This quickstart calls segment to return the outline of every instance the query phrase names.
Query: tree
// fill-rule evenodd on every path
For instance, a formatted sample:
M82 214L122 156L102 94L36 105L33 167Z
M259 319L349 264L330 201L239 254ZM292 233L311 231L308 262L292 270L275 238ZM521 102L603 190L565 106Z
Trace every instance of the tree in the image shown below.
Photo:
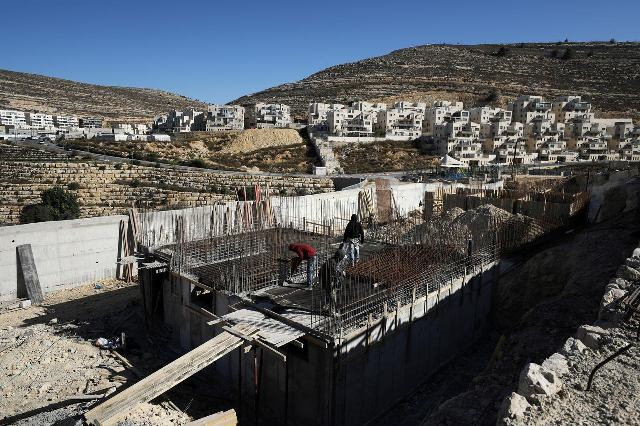
M609 43L611 44L615 44L616 42L617 41L613 38L611 39L610 39Z
M78 218L80 215L80 209L76 195L63 189L58 185L46 190L41 193L41 203L39 204L26 206L21 210L20 223L31 223L58 220L65 220Z

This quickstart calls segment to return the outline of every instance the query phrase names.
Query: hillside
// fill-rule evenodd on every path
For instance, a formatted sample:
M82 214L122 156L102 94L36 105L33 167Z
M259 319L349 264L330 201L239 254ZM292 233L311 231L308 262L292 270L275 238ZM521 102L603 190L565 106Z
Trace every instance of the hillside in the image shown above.
M173 109L206 108L206 104L174 93L151 89L95 85L39 75L0 70L0 109L13 109L27 111L68 114L79 116L93 116L104 117L108 120L135 122L150 122L154 116L163 114Z
M497 88L502 95L501 104L521 94L539 94L549 98L567 94L580 94L592 101L597 113L604 116L621 115L640 119L640 43L589 42L585 43L562 43L498 45L425 45L398 50L386 55L330 67L297 82L285 84L239 98L234 102L245 104L262 101L279 102L291 105L294 113L305 116L309 102L347 102L355 100L380 100L390 102L399 98L430 103L437 99L464 101L469 107L484 99L492 88ZM573 59L561 60L566 48L571 48ZM503 46L509 50L505 56L495 55ZM557 57L551 57L555 49Z

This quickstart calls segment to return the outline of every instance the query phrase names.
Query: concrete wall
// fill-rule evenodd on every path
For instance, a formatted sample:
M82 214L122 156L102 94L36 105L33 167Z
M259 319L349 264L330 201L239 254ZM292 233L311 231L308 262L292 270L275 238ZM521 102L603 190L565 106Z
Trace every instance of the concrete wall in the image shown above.
M491 306L493 284L497 279L500 264L489 264L484 270L457 280L398 310L389 312L386 317L375 320L371 326L353 330L333 345L320 346L302 337L306 349L298 351L286 345L280 349L288 355L288 422L293 425L360 425L372 420L409 393L445 364L474 343L486 332ZM187 309L192 284L178 277L167 275L163 285L165 322L172 324L174 342L187 351L222 332L220 327L207 325L207 320ZM260 402L260 412L280 421L284 418L286 366L280 358L264 352ZM240 354L238 349L214 364L212 371L229 385L229 398L236 399L238 382L238 368L241 362L243 394L251 400L253 393L254 355L253 351ZM216 292L211 306L206 308L216 315L224 315L239 298ZM254 408L245 404L243 410L250 410Z
M19 282L17 255L16 246L24 244L31 244L36 267L43 294L77 286L90 281L115 277L119 247L120 221L128 222L128 216L110 216L103 217L0 227L0 300L13 300L17 297L26 297L26 290L23 283Z

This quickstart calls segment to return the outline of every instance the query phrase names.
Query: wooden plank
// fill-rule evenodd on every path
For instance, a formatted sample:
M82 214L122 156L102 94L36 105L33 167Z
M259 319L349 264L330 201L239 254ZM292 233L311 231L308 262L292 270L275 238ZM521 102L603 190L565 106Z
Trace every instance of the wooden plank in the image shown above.
M30 244L26 244L24 245L20 245L16 247L24 280L29 298L34 304L43 302L43 296L33 256L32 249Z
M278 320L292 327L297 328L306 332L305 338L310 341L323 348L328 348L328 342L333 339L326 337L327 340L323 340L314 336L314 334L320 334L322 333L304 325L296 322L277 313L273 312L254 303L247 299L243 299L242 303L246 305L254 308L267 316Z
M140 404L153 399L240 346L244 341L240 338L223 332L137 383L114 396L85 414L86 423L97 426L107 426L116 424L118 420ZM248 335L256 332L256 328L248 325L238 324L232 328L237 332Z
M236 413L234 409L229 410L224 412L220 412L198 419L186 424L185 426L217 426L223 424L229 424L233 425L237 424L237 420ZM230 420L232 420L232 423L225 423Z

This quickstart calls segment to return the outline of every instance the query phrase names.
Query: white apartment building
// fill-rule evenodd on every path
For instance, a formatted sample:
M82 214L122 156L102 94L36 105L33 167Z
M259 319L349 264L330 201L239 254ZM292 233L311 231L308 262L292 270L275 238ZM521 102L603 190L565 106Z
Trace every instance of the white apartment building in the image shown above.
M515 102L509 102L507 109L512 112L512 119L525 124L539 118L555 121L555 115L552 111L552 103L548 102L545 102L541 96L536 96L527 95L518 97Z
M392 108L392 109L384 110L377 112L377 119L374 125L374 130L376 130L376 134L383 133L385 137L391 138L398 137L410 139L420 137L422 132L423 113L413 109L409 109Z
M377 115L378 113L387 109L387 105L383 103L358 102L357 102L355 102L352 107L356 111L360 111L366 113L372 113L374 125L377 120Z
M433 136L435 132L435 126L442 124L448 119L455 115L462 120L469 121L469 112L463 110L463 102L457 102L453 103L445 101L435 101L433 107L425 109L425 114L423 122L423 134L427 136Z
M613 129L614 133L614 137L619 140L625 140L631 138L636 138L640 137L640 127L635 126L632 122L622 121L624 122L616 122Z
M627 144L620 151L620 159L629 161L636 162L640 161L640 140L636 139Z
M373 126L375 118L373 112L357 110L351 107L335 110L329 110L327 113L327 123L330 134L334 136L351 137L373 137L374 133Z
M398 102L394 102L392 106L393 109L397 109L402 110L419 112L424 114L426 110L426 103L416 102L417 103L402 101Z
M116 123L113 128L115 131L115 133L120 133L132 135L144 135L148 133L151 129L150 125L145 124L131 123Z
M328 111L340 109L344 108L345 106L341 104L310 103L308 111L308 124L315 127L318 131L322 131L321 127L327 128L327 115Z
M498 147L494 152L496 156L495 162L498 164L508 165L509 164L523 164L532 163L538 158L538 153L529 153L526 148L526 139L521 138L516 140L508 140Z
M153 131L169 132L185 132L202 131L204 127L204 112L193 110L183 111L173 110L165 116L157 117L154 120Z
M25 127L27 126L25 113L21 111L9 110L0 110L0 125L6 126Z
M55 127L53 116L47 114L41 113L26 113L25 116L27 125L31 126L31 128L38 129L43 129L47 130Z
M53 119L55 127L61 129L65 129L78 128L79 124L78 119L72 116L54 115Z
M565 123L574 119L578 119L593 120L594 115L591 111L591 104L587 102L582 102L581 97L579 96L566 96L555 99L552 104L552 110L555 116L555 120L559 123Z
M483 107L477 107L469 109L469 117L470 121L480 124L486 124L493 120L503 120L507 122L507 123L511 123L512 119L512 111L505 110L500 108L494 108L485 106Z
M103 128L103 119L98 117L84 117L79 120L80 127L85 128Z
M244 128L288 128L291 123L290 106L283 104L270 104L258 103L253 107L248 108L245 113L244 124Z
M240 130L244 129L245 115L244 117L245 111L244 107L237 105L209 105L206 120L206 131L235 130Z

